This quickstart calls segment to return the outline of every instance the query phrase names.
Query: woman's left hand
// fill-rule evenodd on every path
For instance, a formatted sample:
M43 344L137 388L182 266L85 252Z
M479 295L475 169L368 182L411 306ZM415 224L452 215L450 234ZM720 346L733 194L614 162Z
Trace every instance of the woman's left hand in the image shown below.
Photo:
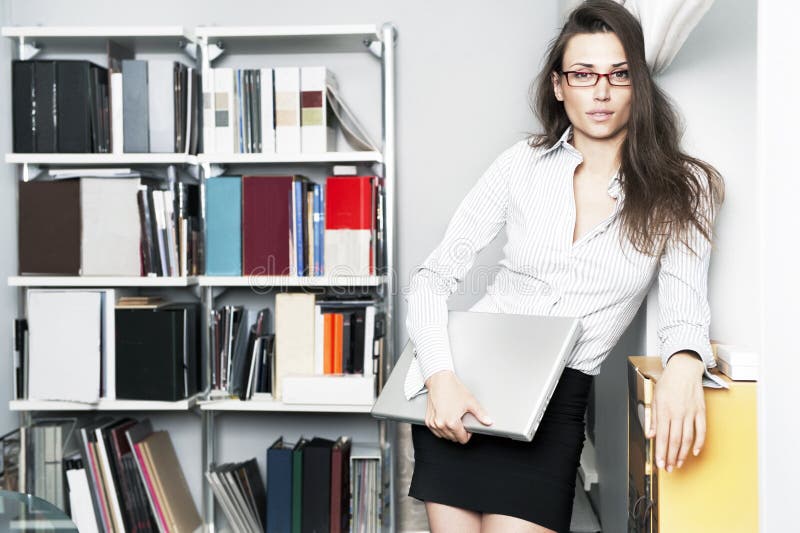
M681 468L691 448L694 455L698 455L704 443L706 431L705 402L702 381L705 365L703 361L691 353L679 352L670 357L661 377L655 387L652 409L651 424L646 433L647 438L656 438L655 457L658 468L664 468L666 463L667 472L671 472L675 465Z

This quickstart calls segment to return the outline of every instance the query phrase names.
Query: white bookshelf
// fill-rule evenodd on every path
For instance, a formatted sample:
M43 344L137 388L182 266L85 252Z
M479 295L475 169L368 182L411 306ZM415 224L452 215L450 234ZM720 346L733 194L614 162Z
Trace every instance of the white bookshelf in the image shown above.
M200 154L196 157L199 163L218 164L272 164L279 163L290 164L319 163L324 164L358 162L383 163L383 156L380 152L364 151L353 151L351 152L340 152L285 154L248 153L212 154Z
M136 276L132 277L112 276L31 276L12 276L8 278L8 285L12 287L186 287L196 284L196 277Z
M46 400L10 400L8 410L18 412L53 411L177 411L188 411L198 404L199 394L188 399L173 402L163 401L119 400L100 399L98 403L88 403L68 401Z
M85 53L105 53L106 39L113 39L139 53L187 52L191 63L204 73L224 51L227 62L236 67L236 54L246 54L319 53L321 63L326 63L325 54L343 52L366 53L375 57L381 79L382 127L381 151L340 151L323 153L271 154L225 154L123 153L117 154L71 153L6 153L5 163L19 166L19 177L25 181L34 176L33 170L63 165L75 167L185 165L194 177L199 177L202 197L205 178L224 165L325 165L344 163L371 166L384 177L386 185L386 259L389 272L394 266L395 170L395 96L394 85L396 29L392 25L357 24L347 25L247 26L202 26L189 30L182 26L34 26L2 28L2 36L11 38L19 59L31 59L41 52L57 52L62 46L78 59ZM384 369L386 376L394 361L393 300L396 296L392 276L208 276L182 277L56 276L9 276L7 285L19 288L22 301L27 287L194 287L205 313L212 311L216 296L226 287L372 287L380 298L387 322ZM214 398L205 391L189 399L177 402L159 402L103 399L93 404L61 401L11 400L8 405L26 421L36 412L66 411L169 412L195 412L201 415L202 469L218 459L214 418L227 413L295 413L300 416L331 413L369 416L371 405L330 405L288 404L263 394L247 401L228 398ZM394 531L394 466L383 481L383 496L388 506L381 531ZM200 510L207 530L215 531L214 496L209 485L204 480ZM378 435L376 449L389 449L394 435L393 426L382 420L375 420ZM206 336L200 346L204 367L211 359L210 339ZM347 424L340 428L344 435L349 430Z
M386 276L340 276L336 277L328 276L244 276L240 277L232 276L197 276L197 282L198 286L217 287L330 287L336 286L341 287L376 286L380 285L386 281Z

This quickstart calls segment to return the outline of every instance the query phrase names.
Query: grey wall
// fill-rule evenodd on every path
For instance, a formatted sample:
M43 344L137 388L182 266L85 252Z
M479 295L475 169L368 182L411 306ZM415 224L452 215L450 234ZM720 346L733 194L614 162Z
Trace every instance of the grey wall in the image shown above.
M10 25L116 25L179 24L189 28L196 25L321 24L381 23L392 20L399 28L397 51L398 287L407 286L407 273L434 247L457 203L498 153L535 127L526 102L528 84L538 67L546 41L553 36L557 18L557 2L506 1L499 6L477 0L436 2L305 1L171 1L106 2L98 0L66 3L55 0L9 0L6 4ZM371 430L367 420L360 424L357 418L247 414L223 416L218 424L222 461L257 456L263 468L263 453L273 436L283 432L289 440L308 428L319 428L319 435L335 434L345 420L364 436ZM195 500L200 503L201 474L198 419L189 414L152 417L157 426L170 428ZM360 82L373 83L373 78L361 80L354 75L341 81L347 97L376 136L380 134L377 120L379 109L367 94L363 105L357 90ZM14 271L15 258L7 254L15 249L12 196L4 195L9 207L3 211L10 221L0 229L9 274ZM427 528L421 507L405 496L398 504L407 520L399 525L407 529ZM478 288L453 299L453 307L464 307L479 297L486 278L477 275ZM492 265L499 258L500 242L495 242L481 258L483 265ZM2 316L11 317L15 294L5 289L0 304L9 308ZM0 105L7 109L11 100L6 76L0 86ZM13 167L2 164L3 184L12 195ZM3 151L10 151L10 119L3 126ZM405 302L399 297L398 320L405 318ZM407 493L407 478L400 477L399 493ZM407 339L404 327L399 328L398 344ZM0 402L0 417L8 416L5 402ZM403 432L401 447L408 451L407 434ZM5 335L8 328L0 328L0 335Z
M0 398L0 435L18 427L18 417L7 410L8 402L12 397L13 391L11 352L11 322L17 315L16 303L17 299L17 289L9 288L4 281L0 284L0 325L0 346L7 347L7 357L0 367L0 390L3 394ZM8 276L16 274L17 255L14 237L16 200L16 186L14 182L15 170L9 165L1 164L0 169L0 236L4 241L0 258L0 280L5 280ZM11 83L10 76L1 76L0 81L0 116L9 117L0 127L0 145L3 151L11 151ZM3 1L0 5L0 24L5 25L10 23L10 6ZM0 57L5 58L9 57L11 42L4 39L0 44Z

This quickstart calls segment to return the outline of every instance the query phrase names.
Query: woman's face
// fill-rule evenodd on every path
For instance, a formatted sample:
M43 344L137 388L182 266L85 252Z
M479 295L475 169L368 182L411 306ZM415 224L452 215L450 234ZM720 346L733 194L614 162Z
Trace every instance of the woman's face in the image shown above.
M565 111L575 131L592 139L601 140L610 140L626 134L632 95L632 86L623 86L611 85L607 77L600 77L595 86L569 86L565 75L554 73L553 78L555 97L564 103ZM628 68L623 47L615 33L588 33L574 35L568 42L563 57L562 71L594 72L602 74L610 73L618 79L623 79Z

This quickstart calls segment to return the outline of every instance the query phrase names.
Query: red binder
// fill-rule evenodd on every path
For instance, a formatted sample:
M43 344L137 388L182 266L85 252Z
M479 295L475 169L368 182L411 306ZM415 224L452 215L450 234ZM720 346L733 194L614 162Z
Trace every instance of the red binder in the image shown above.
M242 182L242 257L243 275L290 275L290 232L291 216L290 205L294 176L244 176Z
M325 202L325 229L366 229L370 230L374 229L373 224L374 210L372 192L372 184L373 176L329 176L326 181Z

